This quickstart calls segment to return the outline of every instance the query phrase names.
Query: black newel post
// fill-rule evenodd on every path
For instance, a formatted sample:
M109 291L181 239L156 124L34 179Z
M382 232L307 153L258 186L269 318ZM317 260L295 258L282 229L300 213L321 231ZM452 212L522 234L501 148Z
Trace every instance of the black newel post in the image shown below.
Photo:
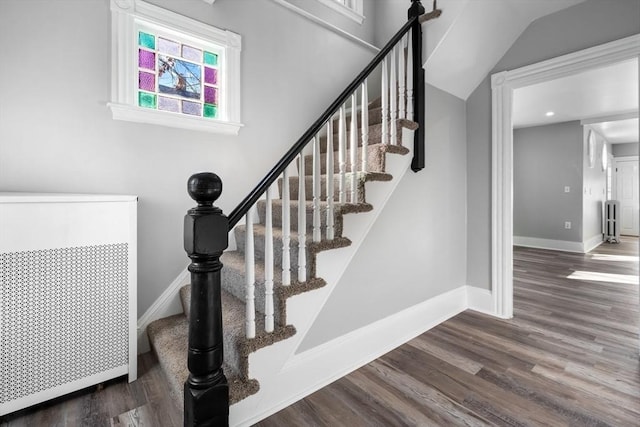
M228 383L222 369L223 357L223 340L221 296L221 272L222 264L219 259L223 251L228 245L228 220L221 210L213 206L214 201L218 199L222 191L222 182L218 176L212 173L198 173L188 179L188 193L199 205L189 210L184 220L184 247L191 261L188 269L191 273L191 286L192 292L190 309L189 330L188 367L190 373L184 388L184 426L228 426L229 400Z
M413 49L413 68L414 107L414 121L420 124L414 135L414 152L411 167L414 172L418 172L425 167L425 74L422 59L422 26L420 22L416 20L411 32ZM412 0L412 4L408 12L408 19L425 14L425 9L419 0Z

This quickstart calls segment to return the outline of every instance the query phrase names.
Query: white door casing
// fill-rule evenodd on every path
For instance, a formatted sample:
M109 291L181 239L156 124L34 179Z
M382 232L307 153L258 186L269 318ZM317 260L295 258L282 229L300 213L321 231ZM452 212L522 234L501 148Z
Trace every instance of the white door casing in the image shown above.
M620 203L620 233L623 235L639 236L640 210L638 181L639 177L638 170L638 159L618 158L615 167L617 179L616 198Z
M513 137L512 106L514 89L556 79L614 63L632 59L640 60L640 34L615 41L516 69L493 74L491 79L492 87L492 253L491 261L492 275L492 294L494 301L496 315L503 318L513 318Z

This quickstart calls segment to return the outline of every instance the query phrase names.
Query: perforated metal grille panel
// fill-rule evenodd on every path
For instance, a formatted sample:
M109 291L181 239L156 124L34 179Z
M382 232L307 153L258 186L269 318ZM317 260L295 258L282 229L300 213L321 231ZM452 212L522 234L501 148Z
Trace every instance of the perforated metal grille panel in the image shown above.
M0 404L9 401L127 364L128 356L128 244L123 244L106 245L7 253L0 253Z

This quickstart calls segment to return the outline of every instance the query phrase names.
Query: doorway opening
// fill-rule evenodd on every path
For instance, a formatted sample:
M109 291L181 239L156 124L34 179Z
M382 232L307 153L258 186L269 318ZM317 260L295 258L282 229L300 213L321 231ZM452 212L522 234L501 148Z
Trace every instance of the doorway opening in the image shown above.
M509 318L513 317L513 147L513 116L514 90L604 67L608 65L634 60L637 66L640 55L640 34L515 70L498 73L492 76L492 254L492 293L495 313L500 317ZM638 118L637 103L635 112L626 112Z

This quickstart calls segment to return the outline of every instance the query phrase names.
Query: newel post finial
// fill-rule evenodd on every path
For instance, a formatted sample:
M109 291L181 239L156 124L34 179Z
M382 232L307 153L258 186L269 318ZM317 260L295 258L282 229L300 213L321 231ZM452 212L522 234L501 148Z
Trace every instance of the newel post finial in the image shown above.
M411 6L409 9L408 14L408 18L413 18L411 17L419 16L425 13L425 9L420 0L411 0Z
M206 206L211 207L215 201L219 198L222 192L222 181L216 174L209 172L203 172L192 175L189 179L187 185L188 195L197 202L199 207Z
M184 387L184 426L228 426L229 400L228 384L222 368L223 358L223 343L221 289L221 267L220 257L228 245L228 219L213 203L220 197L222 190L222 180L214 173L199 173L190 177L187 185L189 195L198 203L197 207L190 209L184 219L184 247L191 262L188 268L191 274L191 293L189 327L189 342L187 360L189 375Z

